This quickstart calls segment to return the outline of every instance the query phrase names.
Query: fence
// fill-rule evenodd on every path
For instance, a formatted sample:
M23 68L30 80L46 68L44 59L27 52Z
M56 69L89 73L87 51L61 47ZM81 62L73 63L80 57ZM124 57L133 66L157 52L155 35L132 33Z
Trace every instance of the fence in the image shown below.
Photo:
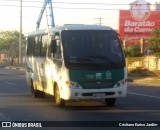
M160 70L160 58L159 58L152 56L148 56L144 57L140 57L130 58L126 58L127 69L130 70L132 70L138 68L142 68L150 70Z

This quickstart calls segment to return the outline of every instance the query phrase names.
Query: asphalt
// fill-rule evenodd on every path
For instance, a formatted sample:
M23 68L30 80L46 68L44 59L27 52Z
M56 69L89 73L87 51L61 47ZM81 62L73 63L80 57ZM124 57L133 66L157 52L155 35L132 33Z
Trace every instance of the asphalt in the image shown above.
M160 76L159 72L158 75L155 71L153 72L154 74L155 75L151 74L153 75L149 74L143 75L140 73L136 74L138 73L134 74L129 74L127 80L128 83L132 83L137 84L151 86L160 87ZM6 66L8 67L4 66L0 66L0 68L13 69L18 70L25 71L25 68L20 66Z

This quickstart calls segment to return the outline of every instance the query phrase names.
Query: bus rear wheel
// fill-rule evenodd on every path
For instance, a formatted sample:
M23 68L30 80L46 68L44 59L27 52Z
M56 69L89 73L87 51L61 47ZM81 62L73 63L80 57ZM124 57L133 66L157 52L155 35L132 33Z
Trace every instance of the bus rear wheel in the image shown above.
M35 98L44 98L45 96L45 92L43 92L39 90L35 90L32 79L31 81L31 89L32 97Z
M63 99L61 99L59 89L57 85L55 87L55 92L54 90L55 94L55 101L56 105L61 106L61 107L65 106L65 100Z
M114 106L116 102L116 98L106 98L105 101L106 105L110 107Z

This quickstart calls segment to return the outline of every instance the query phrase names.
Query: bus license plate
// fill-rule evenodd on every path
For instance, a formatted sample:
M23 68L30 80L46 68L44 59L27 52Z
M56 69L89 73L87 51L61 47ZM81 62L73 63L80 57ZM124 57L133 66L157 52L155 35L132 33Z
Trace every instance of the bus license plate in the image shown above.
M101 98L105 97L105 93L96 93L92 95L94 96L92 97Z

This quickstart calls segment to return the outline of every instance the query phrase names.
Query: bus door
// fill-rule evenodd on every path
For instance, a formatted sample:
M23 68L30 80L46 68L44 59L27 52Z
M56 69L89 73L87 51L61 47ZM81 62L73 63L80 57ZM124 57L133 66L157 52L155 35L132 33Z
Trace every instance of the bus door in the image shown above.
M62 61L61 45L61 42L59 34L55 34L55 35L52 40L51 45L51 51L52 59L54 66L53 65L54 70L53 74L54 80L58 80L60 78L61 80L60 76L61 78L61 73L60 75L61 71L62 63L63 59ZM56 79L57 77L58 79Z
M33 64L34 76L34 80L36 84L36 90L39 85L40 77L40 61L39 63L40 55L40 46L41 46L40 42L40 38L41 37L37 36L35 38L35 46L33 58Z
M45 71L47 67L47 62L46 58L47 48L48 39L48 35L43 35L40 40L40 45L41 43L40 50L39 65L39 77L41 84L42 89L45 90L47 86L46 83L46 77L47 79L46 75L46 71Z

